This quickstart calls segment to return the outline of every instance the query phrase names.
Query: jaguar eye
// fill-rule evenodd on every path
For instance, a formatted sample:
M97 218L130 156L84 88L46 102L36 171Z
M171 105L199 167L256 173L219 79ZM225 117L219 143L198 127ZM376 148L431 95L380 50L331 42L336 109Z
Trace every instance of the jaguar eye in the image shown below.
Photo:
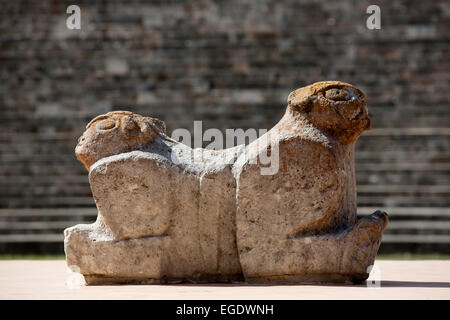
M116 123L111 119L107 119L102 121L97 124L97 129L102 130L109 130L115 127Z
M352 95L346 90L345 89L337 88L333 88L328 90L325 92L325 97L330 100L337 101L345 101L350 100Z

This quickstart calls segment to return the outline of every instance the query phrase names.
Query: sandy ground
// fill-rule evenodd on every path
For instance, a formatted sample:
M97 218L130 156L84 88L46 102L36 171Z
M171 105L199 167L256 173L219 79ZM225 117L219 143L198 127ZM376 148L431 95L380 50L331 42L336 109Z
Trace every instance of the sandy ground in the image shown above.
M235 284L212 284L204 285L186 284L164 285L130 285L108 286L80 286L80 275L69 272L64 261L45 261L9 260L0 262L0 299L150 299L159 299L163 300L178 299L182 300L191 299L238 299L344 299L450 299L450 260L446 261L429 260L425 261L404 261L382 260L376 262L369 279L382 279L378 282L370 281L373 286L361 285L257 285Z

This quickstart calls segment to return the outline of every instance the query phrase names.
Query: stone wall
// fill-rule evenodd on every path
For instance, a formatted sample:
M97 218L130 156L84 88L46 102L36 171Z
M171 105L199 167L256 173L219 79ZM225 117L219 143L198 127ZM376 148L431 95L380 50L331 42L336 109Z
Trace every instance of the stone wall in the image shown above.
M360 207L450 207L450 169L449 46L450 8L447 0L338 1L248 0L212 1L47 1L0 0L0 209L27 208L88 207L93 205L86 172L74 156L74 147L87 122L96 115L113 110L127 110L164 119L170 132L176 128L193 129L193 120L203 120L203 128L270 128L279 120L285 109L287 95L296 88L321 80L340 80L359 86L366 94L374 129L363 136L357 146L357 169ZM66 8L71 3L81 7L81 30L67 30L66 25ZM381 7L382 30L368 30L366 9L372 3ZM430 192L437 186L440 193Z

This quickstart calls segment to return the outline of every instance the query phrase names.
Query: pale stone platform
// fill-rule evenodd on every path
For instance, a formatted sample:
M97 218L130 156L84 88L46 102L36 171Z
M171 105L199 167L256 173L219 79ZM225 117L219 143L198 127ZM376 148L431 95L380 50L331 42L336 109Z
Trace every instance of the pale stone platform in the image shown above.
M70 273L66 270L66 262L61 260L53 261L6 260L0 262L0 300L9 299L157 299L165 300L174 299L322 299L450 299L450 260L405 261L383 260L376 262L381 279L381 288L369 288L365 285L257 285L235 284L219 284L197 285L192 284L158 285L86 286L71 288L67 286ZM375 275L371 273L371 278Z

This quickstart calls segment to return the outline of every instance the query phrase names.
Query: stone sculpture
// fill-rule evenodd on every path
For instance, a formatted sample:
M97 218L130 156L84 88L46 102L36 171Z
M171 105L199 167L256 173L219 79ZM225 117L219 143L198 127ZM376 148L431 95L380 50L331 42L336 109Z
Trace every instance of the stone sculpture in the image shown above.
M164 122L124 111L111 112L95 118L88 125L75 150L77 157L87 168L92 192L98 209L97 222L87 225L77 225L65 230L65 249L68 266L77 266L89 284L142 282L151 283L219 281L276 282L359 282L368 278L368 267L373 264L388 218L386 213L379 211L358 220L356 214L356 189L354 165L354 144L364 130L371 128L363 92L352 85L337 81L325 81L295 90L289 95L287 110L280 122L265 135L249 144L218 151L201 149L202 161L193 161L193 150L167 136ZM278 152L278 171L272 174L261 174L262 165L259 159L263 152Z

